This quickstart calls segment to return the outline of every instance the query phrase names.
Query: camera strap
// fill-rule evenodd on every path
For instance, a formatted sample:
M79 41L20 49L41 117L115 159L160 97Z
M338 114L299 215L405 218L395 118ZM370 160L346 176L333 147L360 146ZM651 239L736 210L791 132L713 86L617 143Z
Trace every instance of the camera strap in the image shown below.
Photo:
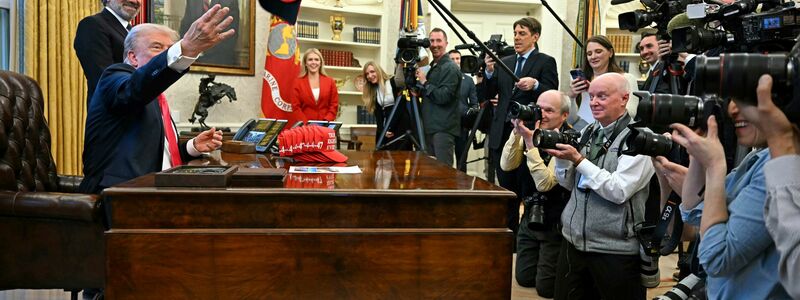
M621 126L620 125L629 123L630 119L629 115L626 112L623 116L618 119L614 125L613 131L611 135L604 143L597 153L595 157L588 158L593 162L600 157L606 154L608 150L622 131L627 128L625 125ZM594 122L587 130L588 134L582 136L580 144L581 148L586 146L586 144L594 135L596 130L604 130L598 123ZM621 151L619 152L621 156Z
M652 237L653 245L659 245L660 247L659 251L661 256L666 256L673 252L679 243L681 238L683 225L682 218L675 216L678 212L681 201L681 197L674 191L672 191L669 196L665 205L661 213ZM675 220L668 240L665 240L665 235L669 227L671 218Z

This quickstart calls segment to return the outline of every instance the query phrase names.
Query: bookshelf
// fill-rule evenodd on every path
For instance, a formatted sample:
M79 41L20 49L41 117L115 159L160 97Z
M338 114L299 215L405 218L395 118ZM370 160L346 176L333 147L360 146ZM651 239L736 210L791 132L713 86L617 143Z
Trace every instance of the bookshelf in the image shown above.
M357 106L362 105L361 92L356 89L354 81L362 72L362 66L369 61L375 61L386 69L389 65L384 55L388 49L388 42L389 23L388 18L384 15L389 6L389 1L376 2L371 5L348 5L348 1L344 1L344 7L335 7L332 0L308 0L302 2L298 21L304 21L317 24L317 28L312 30L312 35L298 33L298 42L301 53L310 48L326 49L338 54L344 51L352 53L353 64L347 65L341 64L333 65L327 57L325 69L329 77L340 80L344 80L344 86L338 87L339 93L340 113L336 120L346 124L343 128L347 129L357 124ZM333 31L331 27L331 16L344 18L344 25L341 34L341 40L333 40ZM375 43L356 42L354 28L368 28L372 29L370 37ZM359 36L362 40L364 35Z
M617 62L621 65L627 65L628 72L636 77L640 83L645 82L639 69L639 65L641 58L638 52L638 45L641 39L641 33L647 31L653 31L653 29L647 28L643 28L636 32L632 32L624 29L620 29L618 23L618 17L620 13L631 11L644 8L640 2L636 1L617 5L609 5L605 15L605 19L602 23L604 26L602 33L611 40L616 52Z

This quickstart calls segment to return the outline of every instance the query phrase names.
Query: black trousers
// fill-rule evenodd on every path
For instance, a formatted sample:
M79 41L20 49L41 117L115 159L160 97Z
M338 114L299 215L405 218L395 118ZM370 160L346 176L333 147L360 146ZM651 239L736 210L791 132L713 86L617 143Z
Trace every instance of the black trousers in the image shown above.
M606 300L621 299L644 300L646 296L646 290L641 284L639 255L620 255L596 253L578 251L569 241L563 240L560 252L556 275L555 300L576 299L602 299Z
M507 207L508 224L508 228L512 230L516 236L519 225L519 209L521 201L523 197L532 195L535 187L532 177L525 161L522 162L518 168L507 172L502 170L499 163L502 153L502 147L498 149L492 149L490 159L491 167L495 169L497 178L500 186L515 193L517 198L509 200Z

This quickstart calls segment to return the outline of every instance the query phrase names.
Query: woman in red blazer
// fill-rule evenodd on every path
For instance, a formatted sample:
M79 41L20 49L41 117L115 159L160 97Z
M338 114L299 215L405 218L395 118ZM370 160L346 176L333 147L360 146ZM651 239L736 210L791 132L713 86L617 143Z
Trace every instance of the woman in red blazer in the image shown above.
M295 81L294 91L300 111L304 115L306 120L316 120L335 121L338 110L338 92L334 80L325 73L324 68L324 60L319 50L315 48L311 48L304 53L302 61L302 66L299 80Z

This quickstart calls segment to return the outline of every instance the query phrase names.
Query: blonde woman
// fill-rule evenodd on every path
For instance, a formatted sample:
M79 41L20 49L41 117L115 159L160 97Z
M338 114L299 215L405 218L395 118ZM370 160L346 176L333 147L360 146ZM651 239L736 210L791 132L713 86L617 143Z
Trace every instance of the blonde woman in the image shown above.
M379 135L388 124L389 129L387 131L384 140L384 144L389 144L384 150L412 150L411 145L406 138L395 142L394 140L411 128L409 123L408 112L405 105L398 108L392 121L388 120L394 106L398 103L406 103L400 101L399 89L395 85L394 81L390 77L384 70L373 61L368 61L363 68L363 75L366 80L362 94L362 100L368 111L372 112L375 116L377 125L376 138L376 144Z
M338 110L338 91L334 81L331 77L328 77L324 69L324 60L319 50L315 48L310 48L304 54L301 62L302 66L299 79L295 81L294 90L299 108L298 113L302 114L306 120L316 120L335 121Z

